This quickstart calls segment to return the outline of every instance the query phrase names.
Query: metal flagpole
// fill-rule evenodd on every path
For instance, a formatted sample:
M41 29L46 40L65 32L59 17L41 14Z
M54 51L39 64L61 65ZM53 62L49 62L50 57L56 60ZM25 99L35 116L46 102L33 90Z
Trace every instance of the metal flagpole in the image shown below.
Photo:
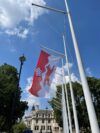
M67 87L65 87L66 99L67 103L68 115L69 121L69 125L70 133L72 133L72 126L71 115L69 105L68 96ZM66 85L65 84L65 86L66 86Z
M66 99L67 106L68 114L69 125L70 133L72 133L72 128L71 115L69 105L68 97L67 86L66 87L67 83L65 77L65 72L64 74L65 85L65 89Z
M61 103L54 99L53 100L54 102L60 106L61 106Z
M66 108L65 95L64 89L65 90L63 83L65 84L64 79L64 73L63 62L63 58L62 60L62 71L63 77L62 90L62 94L63 106L63 110L65 122L66 132L69 133L68 119L68 117Z
M69 128L70 128L70 133L72 133L72 123L71 123L71 114L70 114L70 109L69 109L69 101L68 100L67 86L66 86L67 83L66 83L66 79L64 78L64 82L65 82L65 93L66 93L67 109L68 109L68 120L69 120ZM63 76L63 74L59 74L60 76ZM63 95L57 92L58 94ZM65 77L65 74L64 74L64 77ZM58 102L58 101L54 100L55 101ZM58 73L57 73L58 74Z
M64 48L66 58L67 70L68 75L69 79L70 92L71 92L72 105L74 117L75 126L76 132L77 133L81 132L79 130L79 125L78 121L76 108L75 104L75 100L73 90L71 79L70 71L69 68L69 64L68 60L66 46L65 41L65 37L63 34L63 38Z
M61 108L61 105L57 104L54 100L53 105L59 106L57 107Z
M62 10L54 8L48 7L49 6L44 6L33 3L32 2L32 6L36 6L42 8L53 11L58 13L65 14L66 14L66 12Z
M49 48L42 45L40 47L45 50L51 51L53 53L58 55L63 58L66 56L64 54L57 51Z
M67 86L66 87L67 83L65 77L65 72L64 75L65 83L65 87L66 99L67 107L68 111L68 115L69 125L70 133L72 133L72 126L71 115L69 105L68 97ZM66 47L64 49L66 52ZM66 53L65 56L66 58ZM64 44L65 46L65 43ZM67 64L67 61L66 62Z
M55 103L53 103L53 105L59 108L60 110L61 108L61 107Z
M62 85L62 111L63 123L63 133L67 133L66 132L65 126L66 128L65 122L64 109L64 99L63 101L64 97L63 99L64 95L63 97L64 93L63 94L64 88L62 83Z
M56 109L62 112L62 109L57 107L56 105L55 107Z
M71 15L70 14L68 5L67 0L64 0L65 2L66 9L68 17L69 24L72 37L74 47L76 55L78 66L81 80L83 88L83 90L84 94L87 107L89 118L91 127L92 133L100 133L99 127L95 111L92 101L91 95L87 81L85 73L82 62L80 53L77 42L74 30L73 24L71 19Z

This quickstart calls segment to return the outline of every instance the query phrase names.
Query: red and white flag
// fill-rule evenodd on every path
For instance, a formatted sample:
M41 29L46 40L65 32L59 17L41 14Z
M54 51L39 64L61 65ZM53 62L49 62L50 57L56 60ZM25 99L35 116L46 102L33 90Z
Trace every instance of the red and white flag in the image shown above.
M53 75L55 71L56 67L54 66L56 65L58 61L58 57L56 57L52 55L51 55L46 52L42 50L40 54L40 56L37 64L36 69L34 73L32 84L31 89L30 87L29 92L33 95L37 96L38 97L46 97L46 95L48 95L50 88L51 83L52 81Z

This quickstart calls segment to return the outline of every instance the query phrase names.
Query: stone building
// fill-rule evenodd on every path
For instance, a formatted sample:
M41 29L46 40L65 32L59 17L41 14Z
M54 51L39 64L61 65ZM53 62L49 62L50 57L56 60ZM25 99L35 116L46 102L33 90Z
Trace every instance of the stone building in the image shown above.
M34 110L30 116L26 117L25 118L25 122L27 126L27 127L31 129L33 133L62 133L62 128L59 127L55 119L54 118L54 114L53 110Z

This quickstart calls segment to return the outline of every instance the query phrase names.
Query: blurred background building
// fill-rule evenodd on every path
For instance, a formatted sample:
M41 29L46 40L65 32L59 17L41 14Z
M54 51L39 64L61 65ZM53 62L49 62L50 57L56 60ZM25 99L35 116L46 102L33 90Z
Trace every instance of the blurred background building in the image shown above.
M41 110L39 109L33 110L31 115L26 117L25 117L24 121L27 127L33 131L33 133L62 133L62 128L60 127L59 126L56 121L54 117L54 112L53 110L49 110L46 108L45 110Z

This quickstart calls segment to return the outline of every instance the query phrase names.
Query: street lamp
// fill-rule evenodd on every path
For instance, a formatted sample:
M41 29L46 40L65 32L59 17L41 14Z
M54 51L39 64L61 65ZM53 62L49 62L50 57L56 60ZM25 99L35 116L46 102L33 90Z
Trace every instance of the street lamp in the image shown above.
M23 55L19 57L20 64L20 68L18 76L18 80L17 89L19 89L19 85L21 73L23 64L26 60L26 57L24 55L23 53ZM12 103L11 116L11 125L13 122L13 117L16 104L15 105L16 93L15 91ZM9 128L9 133L10 133L10 129Z
M22 67L25 61L26 61L26 57L24 55L23 53L23 55L19 57L20 65L19 75L18 82L18 86L19 88L20 76L21 78Z

